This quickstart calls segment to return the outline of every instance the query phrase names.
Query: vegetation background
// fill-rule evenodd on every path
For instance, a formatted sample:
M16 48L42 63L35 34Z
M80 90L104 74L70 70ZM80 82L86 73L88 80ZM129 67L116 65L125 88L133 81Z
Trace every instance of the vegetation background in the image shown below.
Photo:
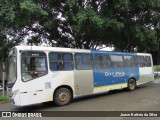
M64 47L76 48L85 49L98 49L109 46L113 46L115 50L124 51L146 52L156 50L160 51L160 0L0 0L0 58L4 58L7 54L9 49L14 46L19 44L36 45L40 45L44 44L49 46Z

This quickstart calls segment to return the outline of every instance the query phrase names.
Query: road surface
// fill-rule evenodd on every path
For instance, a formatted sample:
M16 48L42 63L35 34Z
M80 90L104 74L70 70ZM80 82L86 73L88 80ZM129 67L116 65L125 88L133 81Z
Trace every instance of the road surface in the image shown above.
M55 106L52 102L48 103L38 104L30 106L24 107L19 107L15 106L10 103L0 104L0 111L30 111L34 112L39 111L160 111L160 79L157 79L152 82L139 86L136 90L132 91L123 90L119 90L111 91L106 93L95 95L83 97L76 99L70 104L66 106L60 107ZM88 120L93 119L98 120L96 119L103 120L107 120L111 119L114 120L118 119L123 120L137 119L138 118L130 117L131 118L125 117L118 117L120 118L114 117L113 118L107 117L80 117L48 117L46 118L33 118L40 120L40 119L53 120L62 120L65 118L65 120L73 120L77 119L78 120L82 120L86 119ZM160 119L160 116L159 118L155 117L151 117L145 118L141 117L140 119L149 119L147 120L154 119ZM26 120L28 119L26 118L22 118Z

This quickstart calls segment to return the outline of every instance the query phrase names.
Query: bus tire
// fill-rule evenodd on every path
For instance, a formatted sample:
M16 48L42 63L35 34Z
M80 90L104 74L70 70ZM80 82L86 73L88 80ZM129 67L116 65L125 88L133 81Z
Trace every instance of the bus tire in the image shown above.
M65 88L59 88L59 89L55 91L54 98L54 102L57 106L61 106L69 104L72 98L71 91L69 89Z
M135 90L136 86L136 81L134 79L130 79L128 82L128 90L131 91Z

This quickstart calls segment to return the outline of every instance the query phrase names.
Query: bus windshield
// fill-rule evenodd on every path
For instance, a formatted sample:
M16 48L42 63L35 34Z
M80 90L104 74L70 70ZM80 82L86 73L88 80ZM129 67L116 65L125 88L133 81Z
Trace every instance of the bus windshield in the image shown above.
M22 81L26 82L27 81L35 79L39 77L41 77L47 74L47 69L46 54L44 52L30 51L24 51L21 56L21 69Z
M7 74L8 84L13 83L16 81L16 70L17 72L16 67L16 53L15 49L12 49L9 54L8 61L8 70Z

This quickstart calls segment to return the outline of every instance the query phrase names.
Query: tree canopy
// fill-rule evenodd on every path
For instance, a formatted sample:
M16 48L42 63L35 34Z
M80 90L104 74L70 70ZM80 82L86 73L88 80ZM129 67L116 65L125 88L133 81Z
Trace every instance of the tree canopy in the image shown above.
M0 51L5 50L13 46L24 42L30 45L40 45L44 43L51 46L61 47L65 47L85 49L96 49L100 48L104 46L114 46L115 49L121 51L134 51L145 52L153 50L159 50L160 48L160 6L160 0L15 0L0 0Z

